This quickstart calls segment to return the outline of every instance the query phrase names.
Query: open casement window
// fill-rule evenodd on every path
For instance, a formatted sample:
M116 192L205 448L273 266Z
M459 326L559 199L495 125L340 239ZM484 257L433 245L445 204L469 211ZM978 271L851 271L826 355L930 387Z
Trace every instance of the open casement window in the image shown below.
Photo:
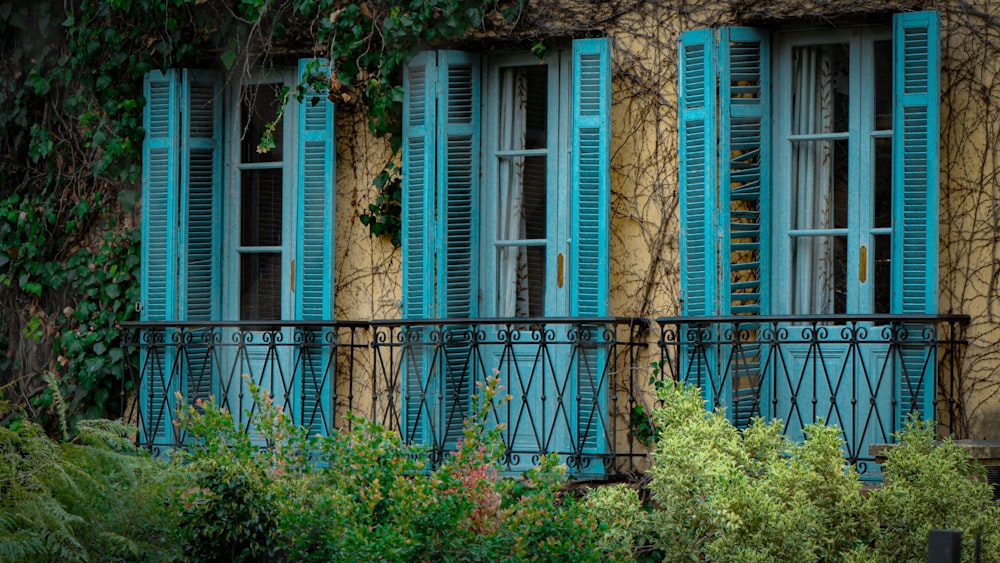
M803 32L729 28L685 32L680 41L680 99L681 263L684 316L747 315L739 327L748 341L758 341L754 315L935 314L937 309L938 17L934 12L897 14L889 27L862 27ZM756 413L794 419L804 407L782 393L779 382L766 380L783 360L773 348L741 345L739 333L718 334L692 322L682 336L689 345L681 357L686 380L702 385L709 403L727 405L737 423ZM890 337L880 352L872 345L872 356L891 354L892 378L865 400L885 405L882 418L895 411L894 431L911 410L931 417L935 368L924 345L908 346L905 338ZM901 327L912 337L922 338L922 326ZM831 390L837 404L840 390L852 386L842 382ZM739 355L740 374L725 371Z
M275 147L270 153L257 154L261 122L276 113L282 86L294 86L294 72L251 83L235 83L226 90L220 72L173 69L146 75L144 120L141 296L143 321L320 320L332 317L334 189L333 106L323 93L308 93L301 101L291 98L275 135ZM332 384L324 334L285 335L305 345L282 349L287 372L280 382L261 377L265 360L251 357L250 347L222 345L220 329L193 328L148 331L141 353L144 377L139 391L144 440L151 444L178 442L169 425L176 391L188 401L239 393L241 373L246 373L292 407L295 421L319 432L329 430ZM318 60L302 60L297 75L318 69Z
M461 435L462 421L470 414L475 386L497 369L511 403L491 412L492 420L504 424L509 469L525 469L532 455L544 450L579 456L601 454L606 448L606 358L597 326L562 327L548 335L553 345L526 346L546 318L595 317L607 315L610 92L608 43L604 39L575 40L572 50L554 52L543 61L526 54L486 56L454 51L423 52L416 56L404 73L403 210L403 314L405 319L505 319L500 323L478 322L475 330L460 322L436 328L418 326L409 332L405 349L401 424L404 440L442 452L453 449ZM562 398L543 407L544 389Z

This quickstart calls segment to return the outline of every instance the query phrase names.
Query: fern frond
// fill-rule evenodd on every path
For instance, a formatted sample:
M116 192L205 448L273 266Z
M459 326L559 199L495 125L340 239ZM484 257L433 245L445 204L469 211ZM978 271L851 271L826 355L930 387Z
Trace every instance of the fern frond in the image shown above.
M57 417L60 430L62 434L62 440L69 440L69 433L67 419L67 406L64 398L61 393L55 373L51 371L47 371L42 374L42 378L47 384L53 399L53 404Z
M137 450L130 437L138 430L134 425L127 424L119 420L96 419L79 421L76 425L77 434L76 439L83 444L109 449L117 452L130 453L135 453Z
M39 555L46 555L48 560L72 560L81 561L86 559L86 551L76 537L74 527L84 524L84 518L68 513L55 498L46 494L37 494L5 507L8 512L5 519L6 529L0 530L0 543L12 542L21 546L17 550Z

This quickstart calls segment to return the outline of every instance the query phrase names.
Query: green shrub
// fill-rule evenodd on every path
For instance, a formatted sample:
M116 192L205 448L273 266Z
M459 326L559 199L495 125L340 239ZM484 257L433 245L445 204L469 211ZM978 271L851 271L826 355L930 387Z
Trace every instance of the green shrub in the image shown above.
M79 421L74 439L64 443L53 442L36 424L20 422L12 428L0 427L0 561L58 561L124 560L169 561L180 555L172 542L173 519L162 503L166 493L180 483L180 475L165 464L134 448L127 437L136 429L112 420Z
M663 405L652 413L657 437L648 487L652 498L648 506L640 508L637 494L621 487L592 492L586 506L605 527L600 546L615 557L677 561L925 561L928 531L936 527L963 530L963 559L971 562L976 535L983 540L983 561L1000 561L1000 511L982 477L982 468L971 461L965 452L948 441L936 445L931 423L910 422L883 466L884 486L863 497L857 473L844 462L840 429L817 424L806 426L804 441L795 445L781 434L781 422L756 420L742 432L733 427L721 412L707 413L698 388L664 384L659 391Z
M605 555L613 559L627 559L636 554L642 540L641 536L644 525L644 510L637 490L624 484L598 487L587 494L585 501L586 508L595 519L602 524L599 546Z
M255 443L236 427L228 414L209 403L182 407L179 424L193 438L189 450L174 456L190 473L190 482L175 496L171 507L181 515L178 536L187 557L202 560L379 561L587 561L600 559L600 532L596 521L582 502L562 492L566 471L555 456L544 457L536 468L515 480L500 477L496 468L501 451L500 428L486 424L486 409L467 419L460 447L434 470L426 469L421 451L401 445L398 434L356 417L350 417L351 430L324 437L307 437L305 429L293 425L258 387L249 385L255 402ZM476 400L480 406L498 402L499 382L494 378L481 388Z
M171 495L170 509L178 515L176 536L186 558L201 561L271 561L280 559L284 542L279 531L280 494L282 485L275 480L295 468L306 468L301 452L308 444L304 430L289 423L266 391L249 381L250 392L258 408L254 418L258 432L264 437L263 447L259 447L234 422L230 414L210 401L200 401L195 405L182 405L178 410L178 424L190 437L188 448L174 452L174 465L184 469L187 481Z
M220 465L208 460L201 460L188 468L193 474L194 485L179 492L179 533L185 558L197 561L272 561L278 558L282 544L277 528L278 509L273 486L262 468L253 462Z
M948 529L961 530L963 539L963 561L973 561L975 536L982 538L982 561L1000 561L1000 509L992 500L992 490L986 482L984 469L970 459L967 453L949 440L935 442L933 424L912 419L898 438L900 443L891 449L882 467L884 483L882 487L872 492L870 499L879 517L881 529L875 540L876 551L887 561L926 561L928 531L932 529Z

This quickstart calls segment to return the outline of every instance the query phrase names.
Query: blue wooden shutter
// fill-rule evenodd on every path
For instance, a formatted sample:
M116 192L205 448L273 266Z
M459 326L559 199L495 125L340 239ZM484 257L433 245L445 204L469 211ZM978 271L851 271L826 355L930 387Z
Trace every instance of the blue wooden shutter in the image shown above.
M333 289L335 198L334 104L327 99L326 91L308 90L298 104L298 133L296 187L298 198L296 274L299 281L295 290L296 320L330 320L333 316ZM304 332L296 368L300 369L300 420L295 421L316 433L326 435L332 427L332 404L334 385L334 355L327 341L335 335L322 330ZM315 72L324 78L328 68L324 61L313 59L299 60L298 72L299 78Z
M726 315L760 314L766 294L763 287L766 276L764 265L768 216L770 144L770 64L769 37L767 32L750 28L722 28L719 32L719 100L721 104L719 131L719 200L722 206L717 217L723 233L719 240L720 292L719 313Z
M717 173L718 167L716 115L718 111L714 30L709 29L682 32L679 43L679 150L681 303L683 315L700 316L715 315L720 313L717 290L718 259L715 236L718 230L717 205Z
M417 55L404 71L403 129L402 212L401 238L403 262L402 281L403 286L402 311L403 319L423 319L433 317L434 282L433 259L434 238L435 150L437 73L435 51L426 51Z
M434 261L435 161L437 68L435 51L426 51L417 55L404 71L402 167L402 317L409 320L433 318L434 282ZM425 444L425 426L429 418L429 393L425 393L428 383L429 354L423 341L425 331L415 328L408 331L401 361L402 386L400 432L405 443L418 445Z
M177 229L179 181L180 101L180 71L169 70L165 72L153 71L145 76L144 93L146 104L144 111L144 126L146 135L143 146L142 185L142 237L140 298L142 302L141 320L175 320L177 265Z
M610 129L611 71L609 39L574 40L572 55L573 77L572 89L571 170L571 231L572 251L570 263L571 315L577 317L605 317L608 313L608 292L609 268L608 255L610 211ZM586 454L599 454L607 451L609 431L603 424L607 419L608 357L606 346L601 343L601 327L593 325L579 326L579 345L575 354L576 390L574 450Z
M894 74L893 143L893 227L892 271L893 289L892 312L905 314L935 314L937 310L938 175L939 89L940 43L938 14L934 12L915 12L895 15L893 21ZM925 420L932 417L936 357L928 342L908 344L904 341L901 346L901 376L899 381L897 426L912 412L917 410ZM925 326L907 326L907 339L923 341Z
M938 262L937 243L939 92L939 49L938 16L936 12L915 12L894 16L894 73L893 178L895 241L892 260L894 271L893 310L898 313L937 313L937 270Z
M474 318L478 312L478 260L480 124L481 73L478 54L442 50L438 54L437 77L439 91L437 114L437 210L436 240L438 244L437 267L437 314L448 319ZM443 386L443 396L440 445L451 449L461 437L464 419L470 414L474 364L471 358L471 331L467 325L444 326L442 353L436 360Z
M178 304L178 318L189 321L218 320L220 289L221 161L221 102L222 80L218 72L183 70L181 74L180 197L179 234L177 248L183 249L183 254L178 261L180 286ZM179 350L182 354L179 373L186 400L190 403L207 399L218 390L218 378L215 372L213 333L209 330L195 328L187 333Z
M718 134L719 207L716 226L719 230L719 289L718 314L756 316L766 309L767 251L770 145L770 43L767 31L748 28L721 28L719 32L718 81L720 108ZM717 405L726 405L729 417L737 426L744 427L752 417L760 414L760 390L764 379L761 371L763 350L757 342L757 327L753 322L731 326L733 343L719 348L718 365L710 395ZM750 338L748 344L737 341L745 335Z
M174 320L176 313L177 275L178 257L177 248L179 175L180 95L180 73L174 69L165 72L153 71L146 75L144 83L145 104L143 119L146 135L143 145L142 181L141 276L140 283L141 321ZM170 420L174 407L172 398L179 382L173 375L173 354L169 354L163 345L167 338L163 331L151 331L141 337L139 402L140 408L140 441L152 445L169 443L172 432Z
M717 46L715 30L705 29L682 32L679 42L679 158L681 315L694 317L718 315L721 311L718 290L719 270L717 240L719 229L717 172L719 168L717 117L718 113L716 56ZM711 343L704 346L700 342L713 340L712 331L696 325L679 326L677 358L680 381L700 386L707 404L713 404L711 380L716 368L716 350Z

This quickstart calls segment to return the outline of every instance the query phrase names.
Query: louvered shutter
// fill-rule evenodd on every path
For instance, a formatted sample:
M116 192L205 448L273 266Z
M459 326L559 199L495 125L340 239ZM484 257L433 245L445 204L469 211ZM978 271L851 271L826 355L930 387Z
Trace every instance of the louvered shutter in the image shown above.
M177 226L179 182L180 88L180 72L173 70L164 72L154 71L146 75L144 82L145 105L143 119L146 135L143 145L142 181L141 276L140 285L141 321L174 320L177 288ZM164 345L167 335L162 330L149 330L140 337L140 372L143 376L139 386L140 424L140 441L153 446L169 442L172 435L170 420L174 407L173 396L179 383L172 375L173 354L167 354Z
M571 215L571 315L575 317L605 317L608 313L608 288L609 270L608 255L610 211L610 63L609 40L603 39L574 40L572 55L573 77L572 90ZM608 352L603 340L603 327L585 324L578 327L578 346L573 358L576 378L576 420L573 451L592 455L606 452L611 434L603 424L607 419L608 368ZM592 464L591 469L600 469L599 464Z
M404 70L402 169L402 315L407 321L433 318L434 282L434 261L435 161L437 67L435 51L419 53ZM401 361L402 388L400 431L405 444L423 445L428 434L425 427L430 419L430 404L431 394L427 392L431 350L425 340L427 330L412 326L405 335Z
M718 195L717 98L716 44L715 31L710 29L682 32L679 42L679 155L681 315L694 317L718 315L720 311L718 292L718 252L716 236L719 230L717 199ZM711 331L697 325L679 326L677 356L680 381L701 386L707 402L712 403L710 379L715 367L716 350L710 344L703 346L701 342L712 339Z
M153 71L145 76L144 93L146 104L144 111L144 126L146 135L143 146L142 187L143 206L142 227L141 282L142 320L175 320L176 285L168 280L177 280L177 260L176 247L179 185L180 93L180 73L176 69L164 72Z
M894 75L893 144L893 247L892 252L893 312L905 314L935 314L937 310L938 175L939 89L940 43L938 14L934 11L897 14L893 20ZM897 399L898 427L912 411L918 411L925 420L933 416L934 378L936 359L925 338L934 327L913 325L905 327L907 340L920 341L911 345L901 344L901 374Z
M770 63L769 40L767 32L748 28L721 28L719 32L719 101L721 105L719 132L719 199L722 204L717 221L723 232L719 240L720 292L719 312L724 315L760 314L765 296L761 289L765 279L762 244L765 240L768 213L766 189L769 185L770 139Z
M723 315L758 315L766 309L764 288L766 273L770 146L770 45L768 32L749 28L720 28L718 45L719 99L720 106L718 136L719 210L716 224L719 234L719 291L718 312ZM716 405L724 405L731 420L739 427L745 427L753 416L760 416L760 400L762 351L753 321L725 328L732 330L724 338L731 343L718 348L718 365L710 394Z
M221 77L217 72L182 70L181 75L180 193L179 236L177 247L184 250L178 261L181 297L178 301L178 318L188 321L206 321L218 319L220 286L221 164ZM190 405L218 392L213 330L195 329L184 332L181 345L178 350L182 357L178 374L186 400Z
M437 115L437 240L439 253L437 261L437 314L448 319L474 318L478 312L478 259L480 124L481 73L479 55L454 51L439 51L438 56L437 76L439 91ZM473 377L470 345L472 334L468 325L444 326L441 354L436 360L443 387L443 402L441 412L441 441L437 443L451 450L461 437L464 420L470 414Z
M689 31L681 34L679 59L681 233L680 237L682 312L683 316L757 315L766 309L766 273L770 144L770 42L766 30L726 27ZM680 327L678 361L680 380L701 386L708 407L725 406L732 421L743 427L759 410L761 346L738 342L742 334L756 340L756 327L752 322L724 327L721 334L716 326L692 324Z
M717 231L717 217L716 198L718 161L716 138L717 93L713 29L682 32L679 43L679 157L680 191L680 239L682 315L703 316L719 314L719 308L716 288L717 252L714 235Z
M335 218L335 171L334 104L328 100L325 91L308 90L297 105L298 137L296 183L298 202L296 267L299 286L295 288L296 318L304 320L329 320L333 318L333 281ZM334 372L333 334L325 330L304 330L300 336L302 343L295 365L301 376L295 379L301 383L299 416L297 422L317 434L327 435L332 428ZM300 78L312 72L324 78L329 66L323 60L304 59L299 61L298 74Z

